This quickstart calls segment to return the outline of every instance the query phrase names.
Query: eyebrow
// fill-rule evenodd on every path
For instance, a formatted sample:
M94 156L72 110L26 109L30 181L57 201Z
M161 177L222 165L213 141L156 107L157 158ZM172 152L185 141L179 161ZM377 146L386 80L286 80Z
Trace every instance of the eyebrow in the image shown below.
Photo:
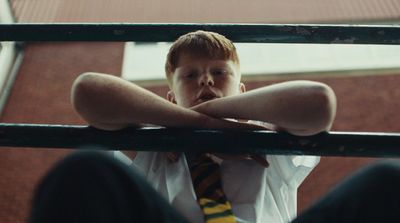
M185 66L186 67L182 67L178 68L181 69L178 71L182 71L179 73L184 73L190 71L197 70L197 68Z
M220 61L215 61L210 67L210 69L220 69L222 68L227 70L231 72L234 72L235 69L228 64L228 63ZM195 66L188 65L184 65L176 68L176 70L182 70L182 72L185 72L193 70L197 70L199 69Z

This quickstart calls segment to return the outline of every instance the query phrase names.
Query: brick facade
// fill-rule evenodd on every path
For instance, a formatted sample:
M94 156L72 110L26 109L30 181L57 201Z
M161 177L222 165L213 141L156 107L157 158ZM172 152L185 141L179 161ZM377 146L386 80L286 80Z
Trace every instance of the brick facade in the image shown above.
M78 74L87 71L91 71L115 74L120 74L123 51L123 43L74 43L39 43L29 44L25 50L25 57L8 102L1 118L1 122L18 123L80 124L85 123L73 110L69 101L69 95L71 84ZM326 83L334 89L338 98L338 111L333 130L340 131L400 131L398 110L400 109L400 100L393 100L400 97L400 90L398 86L400 75L393 75L346 77L325 77L311 79ZM1 148L0 156L0 223L20 223L25 222L29 208L29 204L35 185L52 164L70 152L69 150L56 150L20 148L19 149ZM360 167L375 160L362 158L329 158L322 158L321 163L306 180L299 190L299 211L303 209L327 191L335 184L343 178ZM251 89L287 79L248 81L247 88ZM163 97L167 91L166 86L147 87Z

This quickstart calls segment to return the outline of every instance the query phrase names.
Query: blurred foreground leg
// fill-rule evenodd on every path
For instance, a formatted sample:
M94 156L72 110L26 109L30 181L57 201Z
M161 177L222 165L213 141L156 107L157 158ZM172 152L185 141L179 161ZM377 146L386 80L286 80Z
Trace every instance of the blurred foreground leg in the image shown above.
M83 151L71 155L56 165L43 180L37 189L33 202L32 210L29 223L109 223L113 222L124 223L174 223L187 222L139 175L135 172L133 168L129 167L103 152Z
M399 161L395 161L380 163L364 168L338 186L318 202L313 205L292 222L297 223L310 222L314 223L325 222L323 223L336 222L345 223L350 222L355 223L400 222L400 165Z

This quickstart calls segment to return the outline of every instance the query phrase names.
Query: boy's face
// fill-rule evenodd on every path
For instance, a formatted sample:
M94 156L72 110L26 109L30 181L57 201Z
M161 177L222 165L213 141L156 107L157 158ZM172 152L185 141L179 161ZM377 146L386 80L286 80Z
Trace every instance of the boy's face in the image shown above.
M176 69L172 76L172 89L169 91L167 96L168 100L181 106L188 108L213 99L223 97L239 94L245 91L245 87L243 83L240 83L240 72L237 64L230 60L224 60L201 58L186 54L181 54Z

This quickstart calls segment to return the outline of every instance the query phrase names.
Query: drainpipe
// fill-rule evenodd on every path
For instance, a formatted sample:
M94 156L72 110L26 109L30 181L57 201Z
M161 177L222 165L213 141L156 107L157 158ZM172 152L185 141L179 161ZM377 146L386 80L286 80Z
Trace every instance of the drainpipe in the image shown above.
M16 42L0 42L0 114L1 114L6 103L9 94L14 82L17 73L22 60L22 51L18 49ZM13 14L9 0L0 0L0 23L6 23L8 24L15 23L15 18Z

